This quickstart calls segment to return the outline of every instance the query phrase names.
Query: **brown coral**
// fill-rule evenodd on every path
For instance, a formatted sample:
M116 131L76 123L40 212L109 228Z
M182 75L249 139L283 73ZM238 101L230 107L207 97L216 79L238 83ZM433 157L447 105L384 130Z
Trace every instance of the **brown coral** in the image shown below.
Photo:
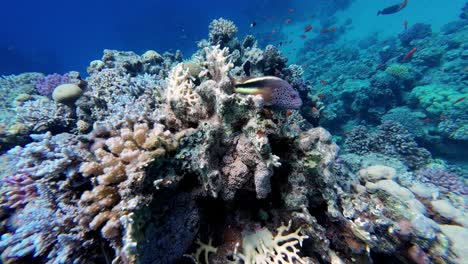
M123 128L117 131L116 135L105 140L94 152L94 160L83 163L80 168L80 172L86 177L91 177L94 184L93 189L83 193L80 200L83 215L79 216L79 222L91 230L100 230L102 237L110 241L112 246L119 252L123 246L121 240L123 228L120 220L138 207L138 202L134 194L141 189L146 178L145 168L156 159L165 155L166 151L173 151L177 145L170 132L164 129L163 125L158 124L151 128L145 123L138 123L129 128ZM126 238L125 244L132 244L131 238ZM127 225L132 222L127 216ZM127 226L124 229L132 228Z

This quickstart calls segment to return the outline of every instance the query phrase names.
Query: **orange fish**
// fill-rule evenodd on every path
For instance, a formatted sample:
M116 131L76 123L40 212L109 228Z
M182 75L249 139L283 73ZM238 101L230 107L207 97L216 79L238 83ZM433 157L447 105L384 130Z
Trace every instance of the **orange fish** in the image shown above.
M287 18L286 20L285 18L285 24L289 24L291 22L291 18Z
M343 134L346 135L350 134L352 132L350 131L344 131Z
M329 32L328 29L323 29L322 28L321 33L328 33Z
M330 28L328 31L331 32L335 31L337 28L335 27Z
M286 111L286 116L291 116L293 112L291 111L293 110L289 109Z
M299 36L302 38L303 39L307 38L306 37L306 35L303 34Z
M425 119L419 119L424 123L428 123L432 121L432 120L428 118L423 118Z
M412 49L404 56L404 57L402 61L404 61L411 57L412 57L412 55L416 52L417 48L416 47Z
M466 97L462 97L458 99L452 104L454 105L464 100L465 100Z
M320 99L323 99L324 98L324 94L321 93L316 96Z
M327 85L327 81L323 80L320 80L321 84L323 85Z
M310 32L308 31L312 30L312 26L310 25L308 25L306 26L304 31L306 32Z
M312 107L312 111L314 112L318 112L318 109L316 107Z

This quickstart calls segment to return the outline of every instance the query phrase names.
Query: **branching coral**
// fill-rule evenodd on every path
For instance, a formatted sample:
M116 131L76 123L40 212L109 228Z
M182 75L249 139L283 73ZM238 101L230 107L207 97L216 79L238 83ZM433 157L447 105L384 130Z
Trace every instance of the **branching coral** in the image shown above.
M364 126L357 126L348 136L346 140L346 150L352 153L365 154L372 152L381 153L390 156L399 158L406 163L409 167L414 168L420 167L426 163L430 157L430 153L426 149L418 147L412 135L398 123L391 121L384 123L378 127L378 130L374 133L369 134Z
M37 196L37 188L34 181L28 175L24 174L16 174L18 175L8 176L4 178L4 183L1 189L2 198L6 200L4 204L8 207L13 208L18 208L22 207L30 201Z
M143 187L143 183L149 181L145 172L146 167L167 153L165 152L175 150L176 144L169 131L164 130L164 126L159 124L151 128L145 123L137 123L131 128L123 128L118 131L116 136L106 139L104 145L94 151L94 160L82 163L79 171L86 177L92 177L94 185L92 190L86 191L81 196L80 203L82 210L82 214L77 220L85 229L94 230L100 230L102 237L110 241L117 254L130 243L134 243L130 239L126 239L127 245L122 245L122 227L120 218L136 209L139 205L133 193L139 193Z
M16 107L16 115L15 122L22 125L24 129L23 133L41 133L52 130L59 131L71 126L74 122L74 113L70 108L62 104L58 104L43 96L33 96L31 99L21 103L20 105Z
M203 119L207 117L207 109L200 95L194 91L194 85L192 80L190 77L188 70L184 70L183 64L179 64L172 69L167 80L167 87L166 98L168 110L174 113L175 116L183 122L195 122L200 119Z
M306 263L298 253L300 252L298 247L301 246L304 239L308 238L308 236L298 234L301 230L299 227L295 232L288 233L291 227L291 222L286 226L282 225L276 229L276 235L273 235L267 228L263 228L244 234L242 245L242 249L235 253L234 255L237 261L247 264L255 264L266 263L270 264L277 263Z
M463 181L462 177L446 169L440 168L432 168L424 168L419 170L415 172L415 176L417 180L426 183L431 183L438 187L443 193L454 193L458 194L467 195L468 193L468 187Z
M41 135L30 135L36 142L31 143L23 147L18 146L8 151L7 155L11 156L15 163L11 165L20 173L24 173L28 175L33 179L48 178L48 179L61 177L63 175L70 177L74 177L77 173L77 168L81 161L86 160L89 154L88 151L82 148L80 142L73 135L64 133L54 136L49 132Z
M220 45L207 48L205 48L206 57L205 66L210 74L212 79L216 82L220 82L223 77L227 76L228 72L233 66L229 58L229 49L227 48L220 49Z
M67 74L61 75L56 73L45 76L41 76L36 79L35 88L37 92L38 93L43 96L46 96L51 97L53 90L58 86L62 84L66 84L71 82L71 77Z

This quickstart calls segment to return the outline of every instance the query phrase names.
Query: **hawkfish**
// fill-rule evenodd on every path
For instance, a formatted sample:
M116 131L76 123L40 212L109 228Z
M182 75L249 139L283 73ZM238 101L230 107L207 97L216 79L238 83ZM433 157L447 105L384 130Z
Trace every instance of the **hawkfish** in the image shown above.
M261 77L248 77L234 82L234 91L238 93L245 94L258 95L262 96L265 105L283 109L299 109L302 105L302 101L298 93L289 83L282 79L274 76L263 76Z

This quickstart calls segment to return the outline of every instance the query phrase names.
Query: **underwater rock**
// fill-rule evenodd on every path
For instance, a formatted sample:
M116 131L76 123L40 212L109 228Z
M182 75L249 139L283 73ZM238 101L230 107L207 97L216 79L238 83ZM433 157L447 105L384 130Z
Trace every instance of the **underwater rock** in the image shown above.
M450 225L441 225L440 227L442 231L450 240L452 244L451 248L454 252L450 259L456 263L464 263L468 258L468 249L466 246L466 237L468 237L468 228L458 226Z
M461 216L462 212L457 209L447 200L436 200L431 202L432 209L443 217L449 220L453 220L453 219Z
M361 178L364 182L375 182L381 180L386 179L390 180L394 178L396 173L395 169L391 167L379 165L375 165L366 168L359 171L359 174Z
M53 92L52 95L53 100L60 103L68 105L72 104L81 96L83 92L79 86L74 84L63 84L56 87Z

